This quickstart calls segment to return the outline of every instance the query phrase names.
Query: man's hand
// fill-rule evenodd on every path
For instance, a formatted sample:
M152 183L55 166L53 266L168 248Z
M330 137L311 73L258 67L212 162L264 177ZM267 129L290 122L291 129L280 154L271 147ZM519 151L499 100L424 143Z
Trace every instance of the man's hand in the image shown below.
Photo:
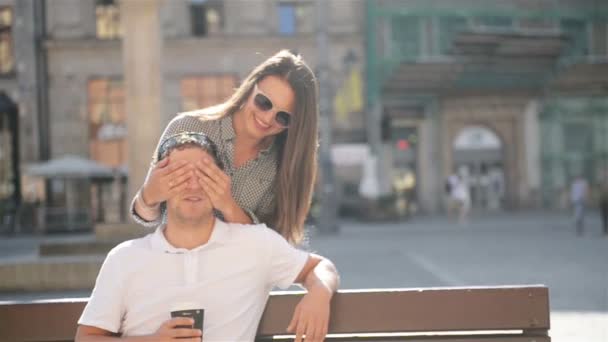
M330 302L332 294L325 286L319 286L309 290L296 307L293 317L287 329L288 332L296 334L295 342L301 342L304 338L308 342L323 341L327 333L330 313Z
M169 341L192 342L202 342L202 333L200 329L184 328L178 326L192 326L194 322L193 318L181 317L176 317L164 322L154 335L150 336L155 340L160 342Z
M330 314L330 301L339 284L339 276L335 267L331 261L315 254L310 254L306 263L294 282L304 284L308 292L296 307L293 318L286 331L296 334L295 342L301 342L304 335L306 341L323 341L328 331L329 318Z
M141 336L121 337L111 332L97 327L84 325L79 325L77 331L75 339L76 342L108 342L112 341L135 342L202 342L202 333L200 329L182 328L178 326L192 326L194 322L193 318L183 317L177 317L169 320L163 323L159 329L152 335Z

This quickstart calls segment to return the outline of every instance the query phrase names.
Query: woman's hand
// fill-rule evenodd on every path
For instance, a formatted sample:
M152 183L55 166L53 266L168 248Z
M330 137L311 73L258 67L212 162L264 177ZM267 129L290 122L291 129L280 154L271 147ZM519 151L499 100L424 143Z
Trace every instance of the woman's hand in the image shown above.
M310 342L323 341L327 334L329 321L331 293L327 289L321 288L317 288L307 293L298 304L295 309L293 317L287 329L288 332L296 334L295 342L300 342L304 340Z
M146 205L150 206L154 206L169 199L178 193L186 189L188 182L194 175L195 166L183 160L171 163L168 156L160 161L154 166L141 191L141 198Z
M216 165L215 162L206 156L203 160L196 163L196 174L198 182L209 197L214 208L222 212L226 216L232 216L236 210L242 211L232 196L231 185L231 178Z

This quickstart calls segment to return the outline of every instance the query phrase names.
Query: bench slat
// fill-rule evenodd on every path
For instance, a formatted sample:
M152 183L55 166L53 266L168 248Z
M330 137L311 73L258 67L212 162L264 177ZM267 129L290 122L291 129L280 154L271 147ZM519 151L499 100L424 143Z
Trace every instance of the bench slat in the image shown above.
M523 287L454 288L411 289L359 291L340 291L333 299L329 333L370 333L511 330L525 330L539 337L536 341L545 341L544 336L550 326L548 289L543 286L527 286ZM70 301L0 304L0 341L71 341L74 337L77 321L86 303L86 299ZM294 309L302 294L272 293L257 332L259 336L284 335ZM519 342L516 336L503 336L499 339L487 339L493 342L500 341ZM444 337L438 341L468 341L463 335L460 340ZM482 341L477 336L474 340Z
M548 289L542 285L521 287L459 288L411 289L371 292L343 291L335 297L332 306L332 313L329 330L334 333L346 333L357 332L361 333L476 330L550 329ZM267 305L259 330L259 335L271 335L281 333L289 323L295 306L299 300L299 296L278 294Z
M518 335L514 336L498 335L470 335L468 336L413 336L375 337L356 337L352 336L346 337L329 337L325 339L325 342L354 342L358 341L373 342L393 342L398 341L435 342L532 342L551 342L549 336L539 337L522 336ZM294 339L284 339L260 338L255 340L258 342L262 342L271 341L276 342L287 341L292 342Z

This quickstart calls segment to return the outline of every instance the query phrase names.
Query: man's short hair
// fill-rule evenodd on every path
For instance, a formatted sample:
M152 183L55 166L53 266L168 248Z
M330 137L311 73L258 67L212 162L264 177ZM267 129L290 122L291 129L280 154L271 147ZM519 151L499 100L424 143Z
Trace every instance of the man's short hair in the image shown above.
M202 148L204 150L212 157L220 169L223 169L223 164L218 156L217 147L214 142L209 139L205 134L194 132L182 132L168 137L163 141L158 149L157 160L160 161L168 155L175 149L189 145Z

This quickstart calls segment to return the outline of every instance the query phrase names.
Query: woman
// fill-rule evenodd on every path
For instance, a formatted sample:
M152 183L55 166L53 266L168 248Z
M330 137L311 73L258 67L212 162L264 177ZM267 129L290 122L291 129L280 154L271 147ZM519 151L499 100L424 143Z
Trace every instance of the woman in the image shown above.
M169 123L159 141L178 132L188 131L205 133L216 145L225 170L218 169L213 162L203 160L194 165L174 164L167 158L159 162L154 159L145 182L133 201L131 209L134 219L144 226L157 226L160 222L159 204L185 188L189 181L198 181L208 193L215 208L225 221L239 223L265 223L276 230L292 244L299 244L303 237L303 225L309 209L316 174L317 126L318 113L316 80L312 71L301 58L287 51L281 51L255 68L227 102L209 108L180 114Z

